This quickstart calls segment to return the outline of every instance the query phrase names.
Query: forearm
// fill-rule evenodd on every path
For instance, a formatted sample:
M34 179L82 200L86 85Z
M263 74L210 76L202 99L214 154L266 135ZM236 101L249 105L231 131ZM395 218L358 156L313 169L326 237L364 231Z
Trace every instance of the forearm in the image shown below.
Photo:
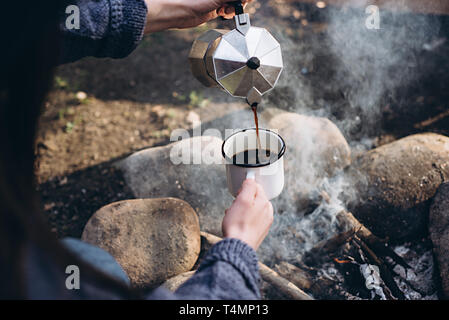
M145 33L154 32L172 28L187 28L194 27L220 16L229 19L234 16L234 9L227 4L228 0L149 0L145 0L148 8L147 24L145 28ZM245 5L248 1L244 1Z
M147 8L144 0L77 0L73 2L79 9L79 28L68 28L66 21L70 14L62 13L61 26L62 39L61 52L61 63L70 62L86 56L120 58L125 57L135 49L143 35L146 22L147 12Z
M178 19L182 19L182 14L183 14L177 1L173 1L169 0L165 1L157 0L158 1L149 0L145 0L146 5L148 9L148 19L149 23L146 24L145 29L145 33L155 32L175 27L174 26L173 19L174 16L178 16Z

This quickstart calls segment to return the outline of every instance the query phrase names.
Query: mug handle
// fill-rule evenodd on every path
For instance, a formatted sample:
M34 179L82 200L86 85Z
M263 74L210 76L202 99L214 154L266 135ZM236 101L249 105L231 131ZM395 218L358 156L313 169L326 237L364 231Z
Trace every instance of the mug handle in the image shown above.
M251 179L255 180L255 171L253 170L248 170L246 175L246 179Z

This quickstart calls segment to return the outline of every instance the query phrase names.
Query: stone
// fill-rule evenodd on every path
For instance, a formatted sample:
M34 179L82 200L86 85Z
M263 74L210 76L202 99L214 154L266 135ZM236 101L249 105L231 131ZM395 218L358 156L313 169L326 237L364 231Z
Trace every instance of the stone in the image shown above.
M352 180L355 188L358 192L356 197L350 201L349 208L359 220L378 236L397 241L414 238L425 234L430 202L440 184L449 178L449 138L442 135L430 133L409 136L366 152L357 158L347 172L348 178Z
M117 165L123 173L125 180L137 198L174 197L187 201L195 210L199 216L201 230L221 236L221 222L224 215L224 210L231 205L233 199L227 190L226 181L226 175L221 153L222 139L211 136L198 136L189 138L160 147L149 148L135 153L121 161Z
M110 253L127 273L133 287L142 288L148 288L159 284L171 277L191 270L197 260L200 250L200 231L198 217L194 210L187 202L173 198L160 198L158 199L137 199L115 202L101 208L90 218L83 231L82 240L99 247Z
M314 183L315 180L325 176L332 176L335 172L344 168L351 163L351 152L348 144L338 127L327 118L307 116L288 112L284 112L273 117L269 123L269 129L276 129L286 142L288 152L286 156L287 161L297 168L301 168L300 179L306 179L308 183Z
M324 180L335 175L346 167L351 163L351 152L348 144L338 127L329 120L325 118L307 116L289 112L278 112L269 123L269 128L278 131L285 141L286 145L286 149L284 162L285 170L285 185L283 193L277 202L295 204L295 211L302 212L310 207L312 212L315 207L314 203L315 194L322 184Z
M446 182L440 186L433 200L430 208L429 225L429 229L430 237L433 243L435 259L437 263L440 274L442 291L446 299L449 299L449 182Z

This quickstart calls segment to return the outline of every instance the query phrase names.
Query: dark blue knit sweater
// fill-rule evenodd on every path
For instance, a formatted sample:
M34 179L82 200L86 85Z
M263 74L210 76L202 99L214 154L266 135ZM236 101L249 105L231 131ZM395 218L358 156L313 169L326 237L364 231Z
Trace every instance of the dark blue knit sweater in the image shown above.
M77 0L71 2L78 6L80 14L80 29L67 29L66 24L66 19L70 18L70 14L64 13L61 22L62 39L61 62L71 62L87 56L101 57L122 58L131 53L136 47L142 38L146 21L147 9L144 0Z
M73 2L80 8L80 28L69 30L65 27L66 14L61 24L62 36L62 62L70 62L87 56L120 58L126 56L135 49L142 37L146 19L147 9L143 0L78 0ZM195 275L173 294L162 288L157 289L148 296L149 299L260 299L259 276L256 252L250 247L238 239L225 239L212 247L203 261ZM95 283L81 284L82 291L73 291L68 297L66 292L59 292L60 285L52 285L52 281L56 281L51 272L51 262L45 260L44 253L34 252L31 257L33 266L31 271L35 280L31 285L35 287L33 298L59 297L64 298L85 298L98 299L121 298L112 292L106 292L96 289Z

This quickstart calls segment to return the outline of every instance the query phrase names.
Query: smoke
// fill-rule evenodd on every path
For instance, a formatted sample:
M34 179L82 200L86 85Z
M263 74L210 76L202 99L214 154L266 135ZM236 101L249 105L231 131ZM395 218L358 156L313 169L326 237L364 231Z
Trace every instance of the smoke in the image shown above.
M326 31L299 34L293 30L293 36L285 34L285 26L269 30L282 45L284 64L284 70L276 88L265 97L264 103L265 107L274 107L306 115L325 117L333 121L345 136L353 151L364 151L373 147L373 140L382 130L382 116L386 108L407 108L407 99L398 91L416 82L427 70L420 65L418 57L429 43L434 42L439 32L439 22L435 16L405 13L394 9L395 1L387 2L379 11L379 29L369 29L366 22L369 17L363 8L369 4L366 0L354 1L342 8L329 8L325 15ZM260 249L259 255L268 263L274 258L290 261L300 260L301 256L318 242L332 236L339 228L335 218L336 213L345 208L345 202L341 199L352 199L358 195L353 182L340 171L334 177L317 182L316 193L324 191L331 197L328 203L323 201L308 215L286 196L273 200L278 213L269 235ZM305 176L320 176L321 165L322 159L312 156L289 170L288 174L293 177L289 190L301 190ZM313 155L315 146L310 144L311 150L302 150L303 154ZM356 2L357 8L350 7ZM313 198L313 191L309 196Z
M399 88L405 87L415 81L426 71L419 65L418 56L437 36L439 31L439 21L435 16L415 14L392 9L397 7L397 1L386 2L379 10L379 29L368 29L371 15L363 9L369 5L369 0L353 0L347 2L344 8L329 8L321 15L327 24L325 31L309 32L298 37L287 36L284 29L271 30L281 44L282 48L285 68L277 87L266 98L267 105L301 113L327 117L336 123L348 138L358 140L378 134L380 129L379 124L383 110L391 103L403 107L407 99L397 94Z
M300 213L296 212L296 208L290 204L286 204L287 199L281 195L278 199L273 200L274 205L276 212L275 220L268 236L264 241L263 245L259 249L258 254L265 263L269 264L273 264L278 261L286 261L293 262L302 260L302 256L316 244L330 237L341 229L336 219L336 214L345 208L344 203L340 200L339 195L342 189L348 187L347 182L341 174L331 179L324 179L320 187L320 191L325 191L329 196L329 202L323 201L309 214ZM279 212L282 206L290 207Z
M369 134L380 132L376 126L381 118L382 109L390 102L402 106L402 99L406 100L406 97L401 97L396 94L398 88L405 87L417 80L424 71L419 68L418 55L423 52L424 45L432 40L437 34L439 30L438 22L434 17L422 15L413 15L379 9L379 29L368 29L365 25L367 21L366 15L347 14L336 11L330 13L330 24L328 30L329 46L337 60L334 81L340 84L345 97L348 102L347 106L350 113L354 112L363 119L363 124L367 129L362 133ZM385 8L395 7L395 2L386 3Z

